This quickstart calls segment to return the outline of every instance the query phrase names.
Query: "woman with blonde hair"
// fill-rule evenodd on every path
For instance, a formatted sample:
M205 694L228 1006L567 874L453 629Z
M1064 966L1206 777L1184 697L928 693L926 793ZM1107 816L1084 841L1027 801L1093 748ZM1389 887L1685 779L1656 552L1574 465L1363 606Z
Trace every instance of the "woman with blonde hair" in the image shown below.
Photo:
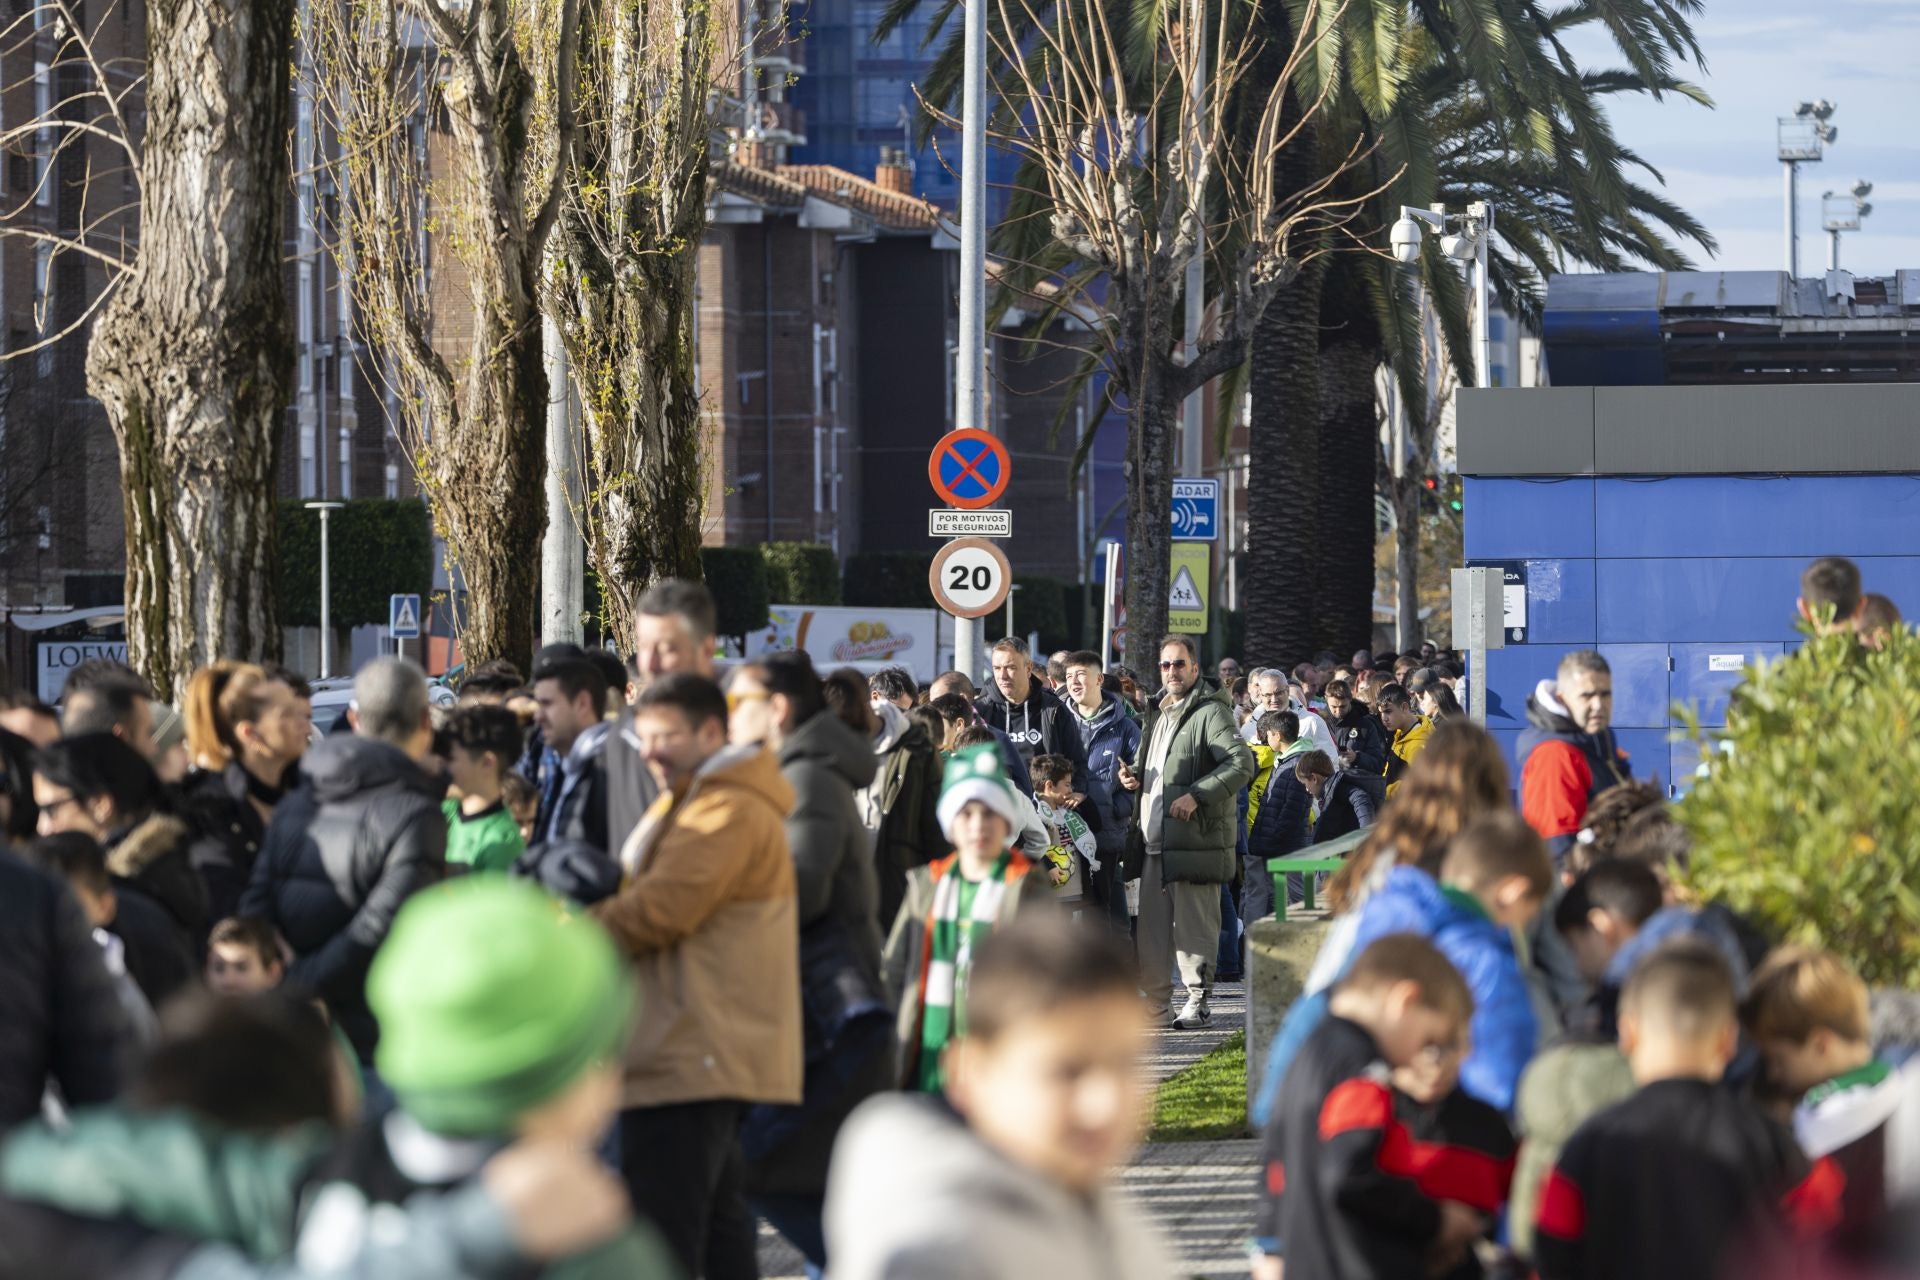
M188 751L195 769L181 785L182 813L190 825L190 859L207 887L214 921L232 915L245 888L274 809L297 780L297 766L311 735L310 701L294 676L252 664L221 660L194 673L184 704Z
M1367 837L1328 883L1328 902L1335 916L1300 997L1289 1011L1268 1056L1263 1084L1252 1111L1255 1124L1263 1127L1285 1070L1303 1040L1325 1016L1328 992L1350 961L1361 909L1396 865L1411 865L1436 873L1449 842L1479 815L1512 807L1508 769L1493 736L1462 717L1438 722L1419 755L1413 760Z

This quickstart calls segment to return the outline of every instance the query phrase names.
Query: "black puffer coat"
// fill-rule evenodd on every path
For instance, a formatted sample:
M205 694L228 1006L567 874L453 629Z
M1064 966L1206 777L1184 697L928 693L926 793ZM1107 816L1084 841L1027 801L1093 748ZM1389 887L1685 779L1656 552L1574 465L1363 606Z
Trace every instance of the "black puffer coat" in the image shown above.
M131 1037L101 951L79 906L59 881L0 847L0 1133L40 1113L42 1094L49 1081L58 1085L62 1097L71 1108L102 1103L114 1097L120 1081L121 1056Z
M250 799L253 792L252 779L243 766L234 761L219 771L203 771L190 775L181 786L177 810L190 827L189 859L206 888L210 915L214 922L235 914L264 841L267 823ZM298 767L289 769L285 781L296 781Z
M875 914L878 891L870 833L862 821L853 793L870 785L878 768L871 744L830 712L822 711L789 733L778 752L782 771L797 800L784 825L796 872L805 1068L801 1105L751 1107L741 1136L749 1191L762 1194L821 1194L825 1190L828 1162L840 1125L855 1106L894 1082L893 1019L880 978L881 940Z
M365 1002L364 985L367 969L405 899L444 877L447 834L441 803L446 787L391 744L356 736L336 735L311 748L302 763L303 785L278 806L240 910L273 922L294 952L288 984L321 997L363 1060L370 1062L378 1027Z

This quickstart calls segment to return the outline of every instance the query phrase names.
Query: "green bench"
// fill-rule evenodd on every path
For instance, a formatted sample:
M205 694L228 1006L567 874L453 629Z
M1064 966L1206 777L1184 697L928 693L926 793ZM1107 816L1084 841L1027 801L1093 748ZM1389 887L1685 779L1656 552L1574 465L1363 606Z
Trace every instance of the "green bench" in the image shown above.
M1288 907L1284 876L1289 873L1304 874L1304 908L1311 910L1316 908L1316 877L1318 873L1338 871L1344 864L1345 856L1362 843L1368 834L1367 827L1322 845L1311 846L1312 853L1269 859L1265 865L1275 877L1275 919L1287 920Z
M1336 858L1294 856L1267 860L1267 868L1275 877L1274 894L1276 919L1287 920L1288 906L1284 875L1290 873L1307 873L1304 882L1304 907L1309 910L1316 909L1316 885L1317 873L1338 871L1344 864L1344 859Z

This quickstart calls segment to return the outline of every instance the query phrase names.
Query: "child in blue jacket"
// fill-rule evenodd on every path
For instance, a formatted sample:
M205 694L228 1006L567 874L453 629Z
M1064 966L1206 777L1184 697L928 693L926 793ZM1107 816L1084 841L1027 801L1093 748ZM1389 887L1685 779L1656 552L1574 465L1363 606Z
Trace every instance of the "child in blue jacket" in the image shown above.
M1438 880L1412 866L1396 866L1362 909L1351 954L1358 956L1374 939L1405 932L1429 938L1465 978L1475 1004L1470 1026L1471 1050L1460 1069L1460 1088L1503 1113L1511 1113L1520 1077L1535 1051L1540 1029L1513 943L1513 931L1524 927L1540 909L1552 884L1552 864L1542 839L1515 813L1500 810L1477 819L1450 844ZM1326 1012L1324 998L1311 998L1291 1010L1267 1066L1266 1081L1254 1107L1257 1116L1271 1113L1270 1093L1287 1068L1284 1060Z

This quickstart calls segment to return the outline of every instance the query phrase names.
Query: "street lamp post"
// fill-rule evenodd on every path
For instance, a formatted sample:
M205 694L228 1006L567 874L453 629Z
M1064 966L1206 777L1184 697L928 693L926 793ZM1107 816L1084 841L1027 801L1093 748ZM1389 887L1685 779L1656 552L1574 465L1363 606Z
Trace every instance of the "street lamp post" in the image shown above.
M310 502L305 504L306 509L318 511L320 524L320 663L319 678L323 680L330 678L331 672L330 568L329 519L331 512L342 508L344 504L337 502Z
M1777 117L1777 155L1783 166L1785 195L1785 262L1790 279L1798 279L1798 219L1797 170L1800 163L1819 162L1823 157L1824 146L1837 140L1837 129L1829 123L1836 105L1826 99L1799 102L1792 117Z
M1490 387L1491 365L1489 310L1491 299L1489 270L1490 242L1495 223L1495 206L1483 200L1471 203L1462 215L1449 214L1441 203L1426 209L1403 205L1390 234L1395 258L1408 266L1419 260L1422 238L1430 231L1439 235L1440 250L1451 260L1474 263L1475 305L1472 330L1476 386Z
M1843 231L1860 231L1863 218L1871 214L1873 207L1865 198L1873 191L1872 183L1858 179L1846 193L1824 192L1822 199L1822 214L1823 228L1829 236L1828 271L1838 271L1840 262L1840 236Z
M964 6L959 278L958 283L958 356L955 381L954 427L992 431L986 412L986 221L987 39L987 0L966 0ZM979 679L983 621L958 617L954 621L955 667L972 679Z

